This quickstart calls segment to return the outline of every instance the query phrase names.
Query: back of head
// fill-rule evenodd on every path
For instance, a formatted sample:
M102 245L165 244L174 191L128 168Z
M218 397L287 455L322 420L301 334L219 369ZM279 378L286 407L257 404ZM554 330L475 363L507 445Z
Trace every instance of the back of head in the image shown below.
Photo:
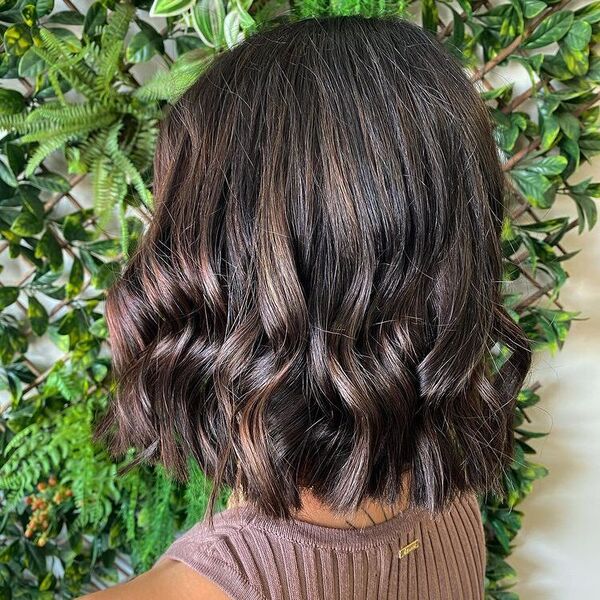
M235 486L263 512L286 516L300 504L300 491L305 487L334 509L351 510L366 498L394 503L400 496L404 472L411 472L411 504L440 509L460 491L497 491L512 456L514 400L528 369L530 357L526 337L502 306L500 233L504 215L504 180L486 108L458 63L429 33L399 18L331 17L301 20L258 33L221 55L169 111L161 126L154 167L155 214L145 236L108 297L106 312L112 340L117 391L100 432L110 434L115 453L135 445L142 460L159 461L184 478L190 457L219 485Z

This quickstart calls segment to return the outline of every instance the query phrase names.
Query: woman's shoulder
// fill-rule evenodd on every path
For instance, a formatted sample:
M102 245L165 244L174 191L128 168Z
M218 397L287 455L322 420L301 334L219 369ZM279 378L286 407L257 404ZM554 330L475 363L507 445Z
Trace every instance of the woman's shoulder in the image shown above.
M244 509L232 508L214 515L212 523L207 520L200 521L182 534L165 550L151 569L127 582L96 593L84 596L79 600L159 600L193 600L197 599L210 600L225 600L230 597L225 591L232 593L247 584L246 579L227 551L229 544L251 519L251 513Z
M79 600L227 600L231 598L222 589L209 579L201 575L183 563L168 559L162 559L153 568L130 581L96 593L84 596Z

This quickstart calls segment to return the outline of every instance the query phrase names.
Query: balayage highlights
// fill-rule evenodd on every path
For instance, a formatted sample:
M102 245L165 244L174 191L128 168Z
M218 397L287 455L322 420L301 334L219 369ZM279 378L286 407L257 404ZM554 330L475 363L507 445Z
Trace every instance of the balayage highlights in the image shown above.
M335 510L354 510L365 498L393 503L401 499L403 472L411 472L410 504L440 511L460 491L499 491L513 452L513 404L531 363L527 337L502 307L500 234L504 213L504 180L486 107L456 61L432 35L399 18L332 17L304 20L259 33L219 57L169 111L161 126L154 167L155 216L125 270L108 294L106 313L113 349L116 392L98 435L109 437L115 454L136 446L140 460L159 461L184 480L189 458L194 458L216 485L237 487L260 511L286 517L300 505L299 491L305 487ZM498 374L491 369L490 353L504 347L510 352Z

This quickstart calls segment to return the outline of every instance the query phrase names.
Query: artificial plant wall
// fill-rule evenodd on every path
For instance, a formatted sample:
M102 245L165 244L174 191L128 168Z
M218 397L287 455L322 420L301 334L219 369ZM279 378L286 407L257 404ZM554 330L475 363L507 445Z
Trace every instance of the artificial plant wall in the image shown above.
M567 278L566 262L572 255L561 240L572 227L582 233L595 225L600 183L578 177L579 165L600 151L598 110L600 2L589 2L575 9L568 0L413 2L241 0L163 0L128 3L100 1L76 7L68 0L56 8L53 0L0 0L1 55L0 122L0 251L5 268L0 286L0 598L68 598L148 568L177 532L202 517L207 484L193 464L190 484L186 488L173 482L160 468L141 468L120 478L104 450L90 441L94 415L106 406L110 377L110 346L102 313L102 296L133 248L152 213L151 162L157 129L164 107L190 85L214 56L267 23L323 14L401 14L422 24L459 55L491 109L510 187L511 216L504 229L506 304L539 349L559 350L575 315L561 306L557 297ZM527 410L540 400L536 382L521 392L515 415L516 451L504 498L480 498L488 544L487 597L504 600L517 597L510 589L516 576L508 561L513 541L521 525L520 503L547 469L535 463L530 440L543 434L527 430ZM577 206L578 219L545 217L558 194L568 195ZM526 70L531 86L517 94L502 71L506 65ZM91 197L82 200L74 191L83 178L91 184ZM150 60L155 74L144 81L133 72Z

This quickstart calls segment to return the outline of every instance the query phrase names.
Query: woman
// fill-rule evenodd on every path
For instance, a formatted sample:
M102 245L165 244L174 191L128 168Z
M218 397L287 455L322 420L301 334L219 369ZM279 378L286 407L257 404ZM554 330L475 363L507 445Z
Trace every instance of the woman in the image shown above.
M332 17L299 21L256 34L220 56L172 108L161 126L154 167L155 214L149 229L107 300L106 313L112 339L118 392L100 432L110 436L116 454L136 446L140 460L160 462L182 479L192 458L215 483L207 518L177 539L148 573L97 596L111 598L357 599L370 598L483 599L485 541L476 493L501 491L503 473L511 463L513 407L531 361L527 339L502 306L500 287L503 272L500 243L505 185L487 110L458 63L431 34L399 18ZM225 485L235 490L229 509L212 516L214 493Z

